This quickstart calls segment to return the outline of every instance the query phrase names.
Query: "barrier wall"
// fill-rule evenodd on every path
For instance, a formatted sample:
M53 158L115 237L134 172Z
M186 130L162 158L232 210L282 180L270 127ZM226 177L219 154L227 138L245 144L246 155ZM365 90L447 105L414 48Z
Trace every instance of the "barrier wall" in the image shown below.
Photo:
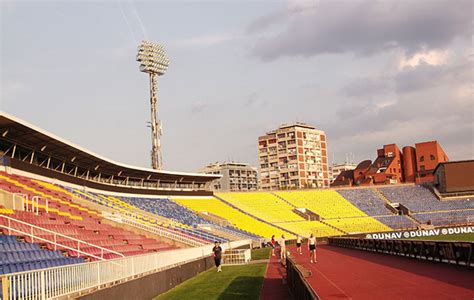
M474 267L474 242L459 242L437 241L405 240L362 239L356 238L329 238L329 244L342 247L395 255L424 260Z
M312 300L317 299L319 300L319 296L317 294L310 285L306 282L305 277L300 266L295 263L291 258L287 257L286 263L287 279L287 283L291 293L294 299L303 300Z
M100 290L90 294L79 297L77 298L83 300L123 299L148 300L173 288L178 285L202 272L214 267L214 263L212 257L208 257L195 261L191 262L160 272L152 274L114 286L110 288Z

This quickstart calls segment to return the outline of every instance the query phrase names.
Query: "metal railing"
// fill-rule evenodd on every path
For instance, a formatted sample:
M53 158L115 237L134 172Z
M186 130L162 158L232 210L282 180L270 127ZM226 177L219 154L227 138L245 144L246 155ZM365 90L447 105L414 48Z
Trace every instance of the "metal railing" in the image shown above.
M201 247L183 249L119 258L111 260L77 264L25 272L8 274L1 276L3 299L13 300L22 299L47 299L75 295L107 287L152 273L157 272L210 256L212 252L213 245L209 244ZM227 250L251 244L249 239L227 243L223 245Z
M124 258L123 254L106 248L80 240L69 236L22 221L4 215L0 215L0 220L6 220L6 224L3 225L0 221L0 228L6 229L9 235L16 234L30 237L32 242L43 242L52 244L54 246L54 250L61 249L67 249L76 252L78 258L82 255L89 256L100 260L104 260L104 254L114 254ZM100 256L95 255L81 250L87 247L92 247L100 250ZM15 224L20 224L28 227L28 231L25 231L19 228L15 228ZM64 243L61 239L73 242L76 247L72 247L64 244ZM41 234L46 234L43 236L38 236ZM52 234L52 239L48 238Z
M148 225L139 222L132 218L122 215L118 218L116 218L116 215L103 215L104 218L112 220L116 222L123 223L127 225L135 227L140 229L175 241L180 242L187 245L194 246L201 246L207 243L204 241L196 240L187 235L165 229L161 227Z

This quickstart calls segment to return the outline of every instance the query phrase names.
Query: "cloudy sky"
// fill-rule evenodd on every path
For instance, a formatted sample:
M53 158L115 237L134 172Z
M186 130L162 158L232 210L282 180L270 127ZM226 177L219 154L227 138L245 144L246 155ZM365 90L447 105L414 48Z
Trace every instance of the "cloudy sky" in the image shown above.
M139 72L135 58L137 45L143 38L164 43L171 61L169 72L159 80L159 117L163 120L164 134L162 141L165 169L195 171L211 161L233 160L257 164L257 137L283 123L298 121L309 123L327 132L330 161L343 162L347 154L352 153L356 161L375 158L377 146L396 142L400 147L420 141L439 140L452 160L474 158L473 33L473 2L468 0L374 1L209 1L153 1L140 2L98 1L78 2L4 1L0 2L1 21L0 60L0 109L100 154L122 162L143 166L149 166L150 134L145 122L149 119L148 82L146 75Z

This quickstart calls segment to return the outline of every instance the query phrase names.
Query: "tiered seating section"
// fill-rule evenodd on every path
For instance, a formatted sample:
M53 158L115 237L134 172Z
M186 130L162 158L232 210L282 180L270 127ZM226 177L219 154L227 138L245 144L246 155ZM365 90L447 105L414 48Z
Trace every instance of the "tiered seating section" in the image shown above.
M0 275L10 273L14 273L38 269L85 262L83 258L65 257L61 251L52 251L41 248L39 244L29 243L18 241L18 237L14 236L0 235Z
M232 227L227 228L212 224L214 226L205 226L214 228L213 233L196 227L201 224L207 224L210 222L195 214L194 212L174 202L167 198L115 197L114 196L82 191L70 188L65 188L74 195L81 197L101 205L112 209L120 213L134 218L138 222L148 226L158 226L175 232L179 232L199 241L207 243L217 240L222 242L228 240L215 233L216 230L230 235L235 239L257 239L258 237L248 232L242 231L236 228Z
M365 188L360 188L356 189L347 189L337 190L337 192L352 204L365 213L382 223L393 229L407 229L416 228L418 224L406 216L395 215L385 206L386 202L377 195L373 189Z
M401 187L393 187L379 188L380 192L388 199L392 202L404 204L412 213L412 216L420 222L425 223L429 222L435 226L446 225L453 225L470 223L474 222L474 199L440 201L428 188L421 186L405 186Z
M308 236L312 233L322 236L334 236L342 233L336 229L317 221L308 221L299 215L293 212L296 206L293 206L286 201L273 194L265 192L251 192L249 193L218 193L217 196L252 216L260 219L270 224L273 224L291 233L290 238L295 235ZM265 236L268 237L273 234Z
M81 191L76 189L65 188L75 195L101 205L112 209L122 215L132 218L137 222L150 227L156 227L169 232L183 234L192 240L202 243L206 243L213 242L217 240L222 242L227 240L226 239L208 232L203 231L194 227L197 222L191 225L181 223L177 220L167 218L158 213L162 211L156 207L164 201L171 202L166 198L152 199L144 198L122 197L117 197L95 193ZM179 207L181 213L186 214L194 214L174 203L172 203L173 207L167 206L169 208ZM195 215L187 219L202 220ZM174 216L176 213L166 213L166 215ZM153 200L159 200L153 205ZM237 230L238 236L242 235ZM185 215L184 219L188 218Z
M0 172L0 188L6 191L25 195L25 201L33 212L0 208L0 213L7 216L25 223L10 221L11 228L19 230L25 234L13 231L9 232L5 227L8 223L8 219L0 217L0 224L5 226L0 230L5 234L14 234L21 237L27 242L38 242L28 235L33 230L34 235L46 240L39 243L46 249L60 249L68 256L82 257L88 260L95 260L102 257L106 259L139 254L155 251L162 251L174 248L169 244L137 234L133 232L104 223L98 212L79 205L71 201L71 196L59 188L51 189L37 182L25 177ZM70 238L76 239L92 245L81 248L79 253L70 248L76 247L77 243ZM34 196L39 196L38 205L32 200ZM31 225L39 227L38 229L31 229ZM54 244L54 235L59 246ZM59 237L55 234L61 234L67 237ZM98 246L112 251L104 251Z
M221 201L215 198L173 198L174 201L187 208L197 212L207 212L227 220L230 224L247 232L249 232L262 237L270 237L273 235L279 236L285 233L284 231L268 224L260 221L240 211L233 208Z
M333 190L312 190L310 191L286 191L276 192L275 194L281 197L296 207L308 209L322 217L325 223L342 231L348 233L359 233L379 231L389 231L391 228L371 217L345 199L340 194Z

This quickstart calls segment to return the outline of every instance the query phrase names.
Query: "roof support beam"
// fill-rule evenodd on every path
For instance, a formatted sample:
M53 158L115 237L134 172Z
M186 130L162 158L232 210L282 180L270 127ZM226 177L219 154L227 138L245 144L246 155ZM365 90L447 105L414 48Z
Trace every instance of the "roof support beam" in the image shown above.
M8 152L11 152L9 151L13 149L13 146L9 148L3 153L3 156L7 156Z

